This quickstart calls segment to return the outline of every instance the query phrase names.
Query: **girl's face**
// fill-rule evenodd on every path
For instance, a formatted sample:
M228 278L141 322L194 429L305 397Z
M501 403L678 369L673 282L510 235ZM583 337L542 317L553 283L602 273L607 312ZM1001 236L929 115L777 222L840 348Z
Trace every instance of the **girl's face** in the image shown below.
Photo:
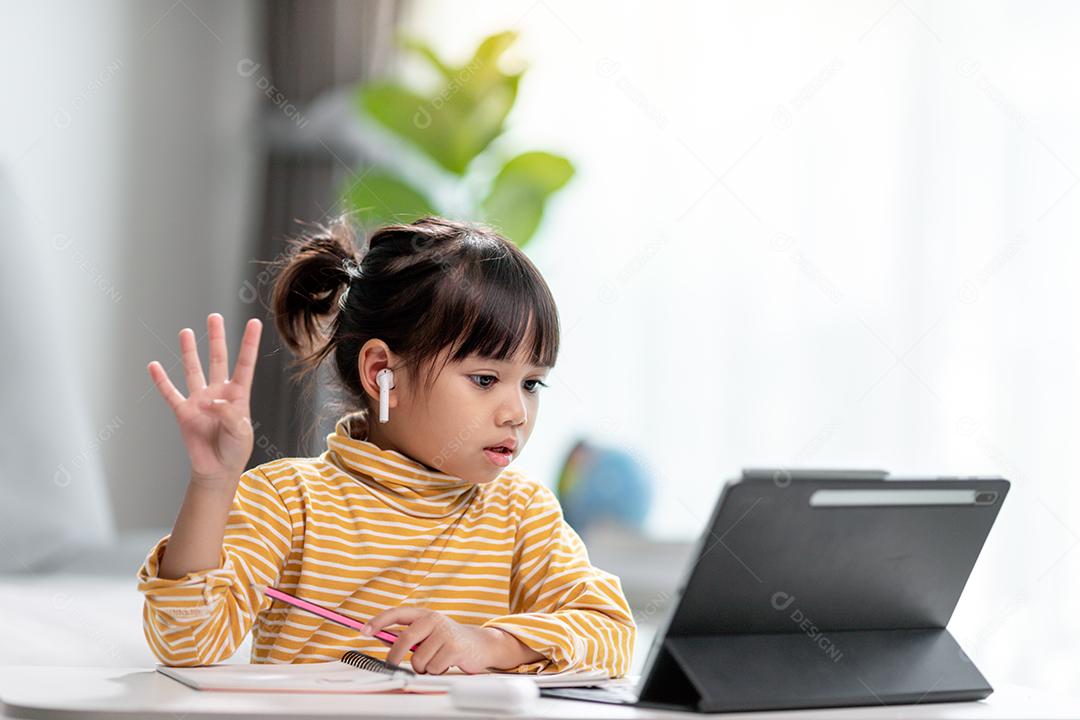
M529 438L537 418L541 390L550 368L533 365L520 356L502 362L473 355L461 361L447 362L429 390L406 376L403 383L395 378L395 388L391 391L390 420L385 424L379 423L376 414L370 420L369 439L383 449L396 450L436 470L476 483L485 483L495 479L510 462L519 455ZM441 367L445 353L437 358L434 367Z

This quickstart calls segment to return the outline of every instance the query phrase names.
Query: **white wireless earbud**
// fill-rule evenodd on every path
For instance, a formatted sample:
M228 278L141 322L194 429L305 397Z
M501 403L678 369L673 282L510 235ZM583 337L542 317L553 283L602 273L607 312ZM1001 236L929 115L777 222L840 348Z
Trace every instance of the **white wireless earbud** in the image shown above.
M388 368L384 368L377 373L376 380L379 387L379 421L385 424L389 419L389 390L394 387L394 378L393 371Z

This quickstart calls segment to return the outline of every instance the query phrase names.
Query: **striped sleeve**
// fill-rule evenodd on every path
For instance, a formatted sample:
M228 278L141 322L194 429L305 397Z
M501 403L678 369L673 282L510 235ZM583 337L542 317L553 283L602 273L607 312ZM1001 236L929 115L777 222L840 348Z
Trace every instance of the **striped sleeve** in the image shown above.
M636 627L618 577L592 566L586 548L578 535L565 520L557 498L550 489L540 485L526 507L517 531L511 580L510 614L488 620L482 626L501 628L546 658L514 668L513 672L559 672L565 670L606 670L610 677L621 677L629 671L636 637Z
M159 564L170 536L165 536L151 550L137 574L139 591L144 594L143 623L144 634L153 653L165 665L183 666L214 664L230 657L244 640L264 602L254 584L275 585L283 572L292 546L293 520L278 491L262 472L255 468L243 473L233 500L217 567L192 572L180 578L166 579L158 577Z

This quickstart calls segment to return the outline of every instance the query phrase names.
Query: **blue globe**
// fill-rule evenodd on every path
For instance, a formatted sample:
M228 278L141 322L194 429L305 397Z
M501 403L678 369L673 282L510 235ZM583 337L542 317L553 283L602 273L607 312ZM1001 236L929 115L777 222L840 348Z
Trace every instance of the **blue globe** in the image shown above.
M621 449L594 445L582 440L577 442L569 454L560 474L556 489L566 520L580 535L584 535L590 527L600 522L609 522L630 529L641 530L650 508L652 485L651 479L641 464L629 453Z

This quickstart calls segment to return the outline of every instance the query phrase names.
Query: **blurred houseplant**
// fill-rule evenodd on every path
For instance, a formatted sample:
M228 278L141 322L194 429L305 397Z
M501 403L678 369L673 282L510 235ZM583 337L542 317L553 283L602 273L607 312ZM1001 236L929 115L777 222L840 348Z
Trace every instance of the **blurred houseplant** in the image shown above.
M428 213L489 223L521 247L527 244L539 227L548 198L569 182L575 170L567 158L544 151L527 151L508 158L491 145L506 129L505 121L515 103L519 82L525 70L510 75L499 69L499 59L518 36L510 30L485 38L468 63L459 67L443 60L424 42L409 38L400 40L402 46L420 56L435 69L439 82L428 92L417 91L389 79L363 85L355 99L361 113L402 140L434 170L429 186L419 187L388 167L378 166L363 170L344 190L344 203L366 229L390 222L410 222ZM464 200L457 208L438 207L434 201L439 183L450 183L465 191Z

